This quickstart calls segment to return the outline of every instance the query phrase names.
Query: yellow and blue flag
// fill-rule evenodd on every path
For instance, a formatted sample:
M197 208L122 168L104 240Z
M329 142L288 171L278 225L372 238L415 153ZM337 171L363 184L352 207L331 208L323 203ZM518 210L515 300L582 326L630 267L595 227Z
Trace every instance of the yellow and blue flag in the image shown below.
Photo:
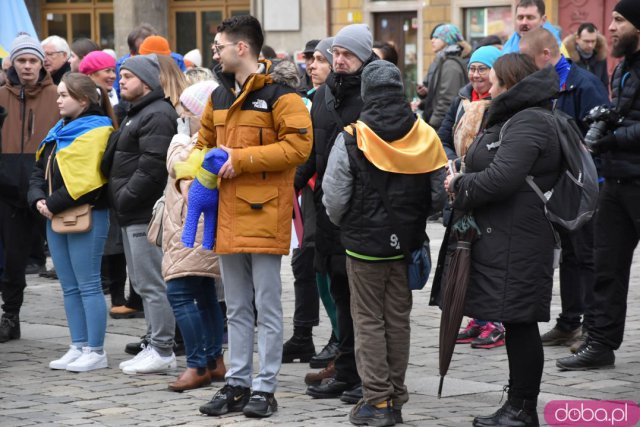
M61 120L51 129L38 148L35 158L39 159L43 152L46 145L52 143L56 143L56 160L68 192L74 200L104 185L107 181L100 169L100 165L109 137L114 130L111 119L105 116L90 115L77 118L66 124Z

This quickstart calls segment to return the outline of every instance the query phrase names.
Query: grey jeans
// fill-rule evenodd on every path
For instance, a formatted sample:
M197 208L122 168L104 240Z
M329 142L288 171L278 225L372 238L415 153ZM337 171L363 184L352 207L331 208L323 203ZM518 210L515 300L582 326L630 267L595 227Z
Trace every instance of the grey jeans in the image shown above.
M252 387L253 391L275 392L277 385L277 377L282 363L283 327L281 296L281 279L280 275L281 255L257 254L231 254L219 256L227 306L229 350L229 368L226 375L226 382L232 386ZM254 341L254 314L253 305L254 293L257 312L259 369L252 381Z
M148 242L146 236L147 224L135 224L122 227L123 244L127 265L128 273L133 280L131 281L136 292L141 296L150 338L150 344L163 356L168 356L172 354L173 350L175 327L175 319L166 295L166 285L161 274L162 252L160 248Z

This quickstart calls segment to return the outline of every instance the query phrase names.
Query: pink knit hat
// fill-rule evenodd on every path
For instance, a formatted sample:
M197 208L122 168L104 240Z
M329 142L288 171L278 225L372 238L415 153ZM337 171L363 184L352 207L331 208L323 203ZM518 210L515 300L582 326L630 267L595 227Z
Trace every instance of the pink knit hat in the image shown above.
M181 95L180 98L181 103L192 113L197 116L201 116L204 111L207 102L214 89L218 86L217 82L210 80L206 80L194 84L186 88Z
M115 70L116 63L112 56L102 51L92 51L83 58L79 65L79 71L85 75L89 75L98 71L109 68L114 68Z

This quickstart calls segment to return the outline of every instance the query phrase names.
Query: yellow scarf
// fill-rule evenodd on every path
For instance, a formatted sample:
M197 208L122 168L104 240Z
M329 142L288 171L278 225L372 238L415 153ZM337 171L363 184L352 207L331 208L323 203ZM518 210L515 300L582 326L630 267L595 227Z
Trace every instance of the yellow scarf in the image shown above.
M432 172L445 166L447 162L447 158L441 142L435 130L420 118L418 118L409 132L403 137L395 141L389 142L384 141L365 124L359 121L352 125L355 129L358 148L362 151L367 159L379 169L387 172L409 174L419 174ZM351 127L345 127L346 131L353 135Z

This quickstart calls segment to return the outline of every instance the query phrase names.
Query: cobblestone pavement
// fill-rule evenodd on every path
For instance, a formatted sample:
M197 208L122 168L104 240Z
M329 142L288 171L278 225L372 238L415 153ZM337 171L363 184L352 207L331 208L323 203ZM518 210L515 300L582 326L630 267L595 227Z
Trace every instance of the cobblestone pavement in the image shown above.
M287 364L282 367L277 395L279 411L269 419L251 420L236 414L219 417L207 417L199 414L198 406L207 401L221 384L180 394L167 391L166 387L175 375L126 376L116 368L127 356L123 351L124 344L138 339L145 329L143 319L109 320L106 345L111 369L78 374L47 369L48 362L65 352L69 341L60 288L56 281L29 276L22 315L22 340L0 344L0 426L55 425L161 426L170 425L236 425L249 426L276 425L306 426L313 425L349 425L347 415L351 407L336 400L314 400L304 394L305 388L302 378L309 368L306 364ZM438 365L438 330L440 311L427 305L429 290L414 292L410 366L406 377L411 399L403 410L405 424L419 426L470 426L473 416L491 413L499 404L506 378L507 359L504 347L489 350L473 349L466 345L457 346L445 385L443 399L437 399ZM635 262L631 280L625 338L622 348L616 352L616 368L612 370L585 372L558 372L554 360L569 353L565 347L545 347L545 367L539 413L548 401L559 399L623 399L640 400L640 270ZM291 335L294 298L291 270L288 258L283 261L283 296L285 339ZM325 317L314 331L316 348L320 349L329 337L329 323ZM435 257L444 231L439 224L430 223L428 228ZM558 314L560 307L557 281L552 304L552 320ZM185 366L184 357L179 357L178 374ZM542 334L554 325L540 324Z

